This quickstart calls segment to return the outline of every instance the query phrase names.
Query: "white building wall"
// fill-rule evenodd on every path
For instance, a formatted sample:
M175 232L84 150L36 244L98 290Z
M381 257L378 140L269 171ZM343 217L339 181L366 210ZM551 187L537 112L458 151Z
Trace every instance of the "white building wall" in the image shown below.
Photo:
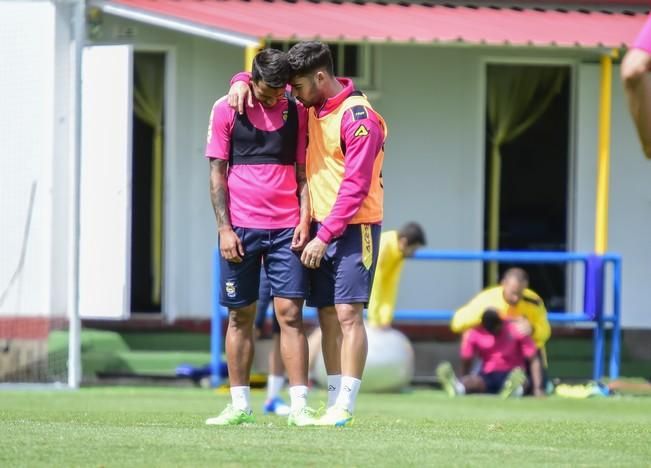
M166 116L164 244L164 283L163 310L168 320L190 317L210 317L211 267L212 252L217 242L217 231L209 195L209 169L204 154L209 115L214 102L227 92L230 77L242 68L244 49L142 24L105 16L101 41L112 43L133 43L135 52L155 50L168 52L168 96ZM135 35L129 39L122 39L115 34L129 29Z
M25 316L46 315L50 313L51 270L52 252L51 238L52 210L52 167L55 163L53 150L54 136L55 8L51 2L1 2L0 7L0 244L0 295L5 295L0 307L0 316ZM30 194L32 184L36 185L29 229L25 236L27 218L30 211ZM24 251L24 263L20 262Z
M623 258L622 322L625 328L651 328L651 298L647 293L651 279L651 199L651 164L642 154L626 105L625 96L619 80L619 67L614 67L613 75L612 126L610 196L608 251L621 254ZM577 160L575 241L577 251L594 251L595 198L596 192L600 69L598 65L586 64L579 68L579 87L577 126Z
M481 94L481 68L480 55L467 49L403 46L378 46L378 68L376 76L380 81L379 93L374 105L387 121L389 130L383 174L385 187L385 229L395 229L412 220L422 224L426 231L429 248L481 250L483 225L483 98ZM457 308L481 287L481 267L479 263L452 263L408 262L404 268L397 308Z
M456 48L389 45L376 47L376 88L371 94L373 105L383 114L389 126L384 173L386 191L384 228L393 229L410 220L420 221L427 231L429 248L477 250L482 249L484 132L483 60L490 58L576 59L591 53L555 50ZM210 317L211 256L216 243L216 229L208 192L208 165L203 155L208 116L213 102L227 91L228 78L242 67L243 49L123 20L105 17L105 41L116 42L112 34L126 24L134 29L136 51L152 47L170 50L173 58L171 74L173 92L168 107L165 200L165 311L168 319ZM610 250L624 253L625 272L624 306L626 326L651 327L647 304L641 294L651 261L645 262L634 248L650 238L649 199L648 178L651 165L644 161L636 145L617 79L613 115L613 164ZM586 74L590 66L582 66L579 73L576 147L577 151L574 239L576 251L592 250L593 239L597 82ZM404 272L398 302L398 308L456 308L482 287L480 264L434 264L408 261ZM628 159L626 164L616 163L620 153Z

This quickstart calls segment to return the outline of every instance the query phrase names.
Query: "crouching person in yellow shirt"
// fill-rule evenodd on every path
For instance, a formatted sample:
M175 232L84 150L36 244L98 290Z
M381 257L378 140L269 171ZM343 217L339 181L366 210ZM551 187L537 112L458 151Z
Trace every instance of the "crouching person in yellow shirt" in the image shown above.
M551 336L551 328L547 316L547 311L543 302L539 295L532 290L528 289L529 281L528 274L521 268L511 268L504 273L501 283L497 286L485 289L456 311L452 319L451 328L455 333L462 333L481 324L481 317L485 310L489 308L496 309L502 318L516 323L521 332L530 336L536 345L542 363L546 368L545 344Z
M386 231L381 234L378 259L370 298L368 306L368 325L376 327L389 328L393 319L401 274L405 258L411 257L417 249L423 247L426 243L425 235L422 227L418 223L411 222L406 224L399 230Z

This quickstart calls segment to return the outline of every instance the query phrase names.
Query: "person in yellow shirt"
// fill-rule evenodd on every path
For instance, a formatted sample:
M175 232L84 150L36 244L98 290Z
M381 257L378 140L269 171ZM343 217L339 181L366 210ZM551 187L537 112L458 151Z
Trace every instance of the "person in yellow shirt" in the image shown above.
M369 326L384 328L389 328L392 323L400 278L405 259L412 256L418 248L423 247L426 243L425 232L419 223L409 222L399 230L386 231L381 234L378 258L374 279L368 306L367 322ZM321 358L321 331L318 326L308 337L309 355L309 370L313 371L316 361Z
M399 230L385 231L381 235L378 260L370 298L368 306L368 325L376 327L389 328L393 319L401 274L405 258L411 257L417 249L423 247L426 243L424 231L418 223L409 222Z
M462 333L481 324L481 316L487 308L493 308L497 310L502 318L515 322L520 330L524 333L531 336L539 350L544 350L544 346L551 336L551 328L547 316L547 311L540 296L528 288L529 279L527 273L521 268L511 268L505 272L500 285L483 290L466 304L455 312L451 322L451 329L456 333Z

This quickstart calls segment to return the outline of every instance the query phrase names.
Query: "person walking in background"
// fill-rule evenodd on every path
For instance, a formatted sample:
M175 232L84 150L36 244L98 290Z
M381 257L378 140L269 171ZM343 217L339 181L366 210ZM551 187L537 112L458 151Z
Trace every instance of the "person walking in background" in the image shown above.
M368 325L376 327L389 328L393 319L402 269L406 258L412 257L416 250L424 246L426 242L424 230L418 223L411 222L404 225L398 230L386 231L381 234L379 252L374 281L368 308Z

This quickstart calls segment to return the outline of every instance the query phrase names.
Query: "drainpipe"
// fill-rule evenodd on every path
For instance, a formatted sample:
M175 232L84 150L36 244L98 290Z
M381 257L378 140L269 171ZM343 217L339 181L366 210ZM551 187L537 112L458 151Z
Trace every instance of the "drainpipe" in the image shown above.
M72 24L74 43L74 88L73 92L74 132L74 151L70 165L70 190L69 194L71 229L69 256L68 291L69 347L68 352L68 387L77 389L80 385L82 376L81 361L81 323L79 311L79 278L80 202L82 118L82 57L85 39L85 0L77 0L75 3Z

